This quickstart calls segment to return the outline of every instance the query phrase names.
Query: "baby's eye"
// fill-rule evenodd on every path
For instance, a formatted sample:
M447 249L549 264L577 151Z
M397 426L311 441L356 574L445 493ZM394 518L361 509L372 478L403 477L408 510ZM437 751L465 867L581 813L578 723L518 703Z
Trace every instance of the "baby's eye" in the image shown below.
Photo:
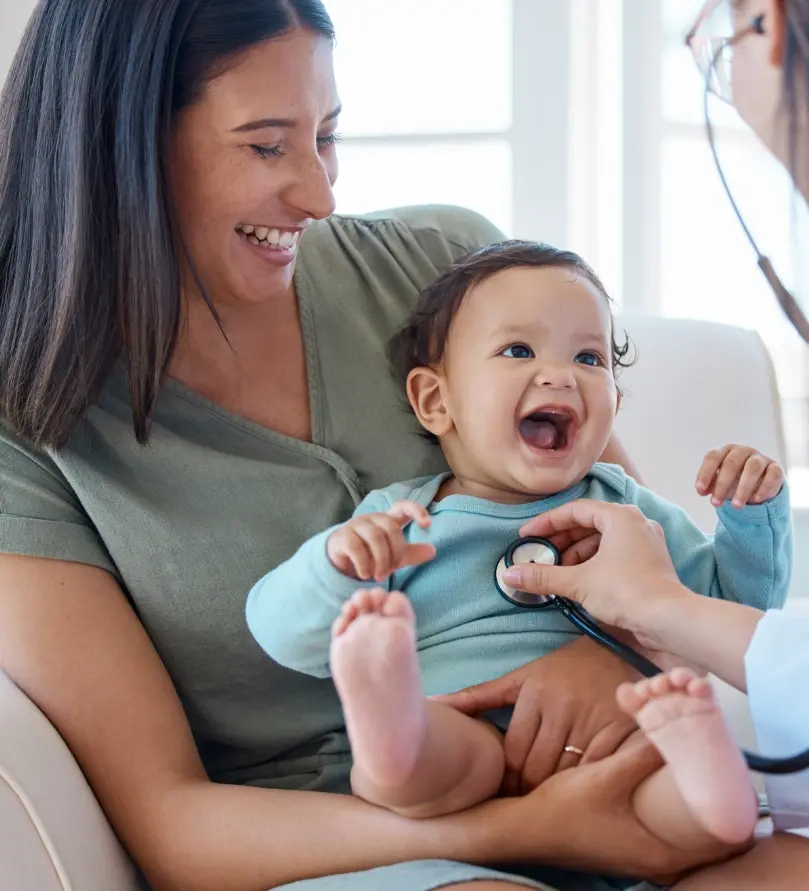
M602 358L598 353L591 351L583 351L576 355L574 362L592 367L604 367L604 362Z
M534 354L533 350L525 344L512 344L504 349L500 354L508 358L525 359L533 358Z

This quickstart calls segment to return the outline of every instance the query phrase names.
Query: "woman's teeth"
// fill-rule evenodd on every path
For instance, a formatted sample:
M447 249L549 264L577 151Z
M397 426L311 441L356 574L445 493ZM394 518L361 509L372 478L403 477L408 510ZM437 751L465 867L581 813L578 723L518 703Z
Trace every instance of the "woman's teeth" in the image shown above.
M239 233L254 245L262 245L277 249L288 249L297 247L300 231L283 231L266 227L255 227L251 225L244 225L236 228Z

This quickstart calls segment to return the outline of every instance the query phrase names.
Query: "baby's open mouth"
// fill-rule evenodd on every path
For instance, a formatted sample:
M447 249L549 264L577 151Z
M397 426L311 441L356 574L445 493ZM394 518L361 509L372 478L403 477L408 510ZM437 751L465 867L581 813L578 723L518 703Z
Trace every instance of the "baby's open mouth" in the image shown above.
M530 413L519 422L518 427L521 437L531 446L538 449L553 451L563 451L572 439L572 430L575 420L573 414L563 409L538 410Z

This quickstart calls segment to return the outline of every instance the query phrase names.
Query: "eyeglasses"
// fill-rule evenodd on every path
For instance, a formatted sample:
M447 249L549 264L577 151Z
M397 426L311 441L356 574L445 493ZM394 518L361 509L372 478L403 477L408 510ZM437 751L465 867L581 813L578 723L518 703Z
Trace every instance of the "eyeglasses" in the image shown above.
M696 22L687 35L685 41L692 53L708 90L724 102L733 104L731 70L733 48L743 39L753 33L763 33L763 15L756 17L740 28L732 7L731 0L707 0Z

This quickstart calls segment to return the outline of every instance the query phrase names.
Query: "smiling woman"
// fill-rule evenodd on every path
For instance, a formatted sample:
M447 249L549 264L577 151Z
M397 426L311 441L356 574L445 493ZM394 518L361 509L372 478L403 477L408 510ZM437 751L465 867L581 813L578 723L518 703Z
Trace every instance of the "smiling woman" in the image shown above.
M331 684L284 669L261 654L247 630L243 608L249 587L318 532L346 519L370 489L443 469L441 454L417 434L388 369L384 346L411 311L417 292L459 257L502 236L486 219L456 208L420 207L356 217L332 215L338 97L332 66L333 29L322 3L311 0L41 0L16 57L0 110L0 665L53 723L79 762L119 837L156 890L253 891L309 879L319 889L428 889L483 879L538 888L537 881L464 863L549 862L612 874L666 872L694 861L657 841L629 816L628 797L656 762L642 753L583 768L523 798L497 801L428 824L385 813L345 794L350 761L339 701ZM553 654L530 671L547 691L541 724L554 765L561 747L553 739L575 733L577 745L613 750L628 732L611 695L625 671L585 647L586 660ZM563 808L575 814L585 846L558 829ZM533 740L537 701L518 710Z
M272 53L255 53L233 60L224 73L207 85L205 104L195 103L183 109L177 119L172 140L171 175L180 228L186 236L189 255L194 259L199 279L221 303L261 302L280 298L290 287L298 237L312 221L329 216L334 209L332 186L336 179L335 130L340 111L333 71L330 35L299 28L274 42ZM285 84L279 114L267 115L267 84ZM285 72L300 69L300 78L290 82ZM267 238L276 232L273 245Z

